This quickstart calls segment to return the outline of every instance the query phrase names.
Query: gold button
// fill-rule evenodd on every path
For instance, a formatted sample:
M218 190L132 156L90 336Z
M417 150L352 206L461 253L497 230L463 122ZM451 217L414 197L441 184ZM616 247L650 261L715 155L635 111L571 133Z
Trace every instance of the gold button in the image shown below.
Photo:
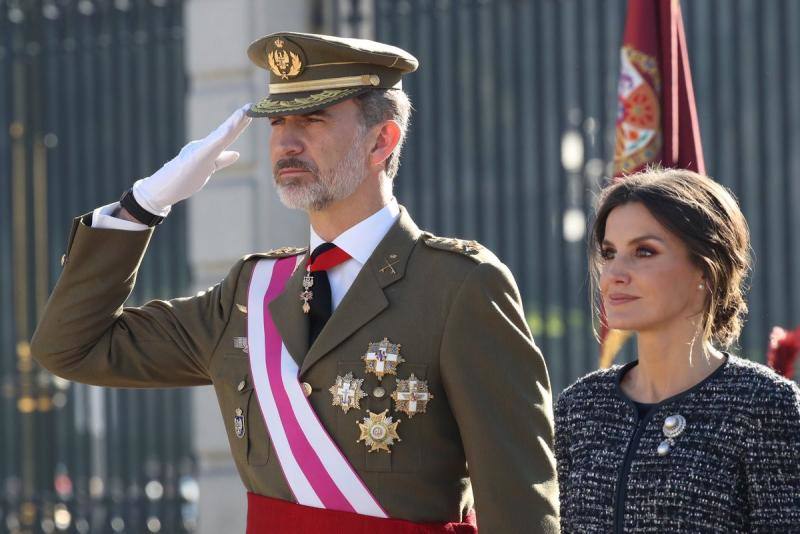
M312 386L306 382L303 382L301 385L302 388L305 396L308 397L311 395L312 391Z
M241 392L242 391L243 391L246 385L246 382L243 380L239 382L237 386L237 391Z
M65 264L66 262L66 254L63 254L60 261L62 268Z
M373 396L377 398L381 398L385 396L386 392L384 388L380 386L374 388L373 392Z

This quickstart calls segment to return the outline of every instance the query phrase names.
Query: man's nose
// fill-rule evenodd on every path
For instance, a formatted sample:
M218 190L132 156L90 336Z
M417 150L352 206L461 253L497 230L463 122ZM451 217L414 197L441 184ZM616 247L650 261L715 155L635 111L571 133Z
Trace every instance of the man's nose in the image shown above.
M301 154L305 148L301 138L293 128L284 126L278 128L274 128L271 135L271 143L273 150L273 155L278 157L295 156Z

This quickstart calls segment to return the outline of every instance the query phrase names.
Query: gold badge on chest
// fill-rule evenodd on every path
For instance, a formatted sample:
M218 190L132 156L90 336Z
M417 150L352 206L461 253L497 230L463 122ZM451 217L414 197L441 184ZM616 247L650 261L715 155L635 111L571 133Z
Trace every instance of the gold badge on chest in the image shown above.
M363 418L363 422L357 423L360 429L361 433L357 442L364 441L365 445L369 448L369 452L384 451L391 453L390 447L395 441L402 441L397 433L397 427L400 421L393 421L391 416L387 416L388 410L385 410L378 414L368 411L368 417Z
M396 389L391 396L395 403L395 410L406 414L410 418L419 413L425 413L428 402L433 399L433 395L429 392L427 381L420 380L412 373L408 379L404 380L398 380Z
M347 413L351 408L360 409L360 399L367 395L361 388L364 379L354 378L352 373L347 373L344 377L337 376L335 384L328 389L332 395L332 406L340 406L343 412Z
M369 343L367 352L361 357L365 364L365 372L368 374L375 374L380 382L386 374L396 375L396 371L399 365L405 361L400 355L400 351L401 345L392 343L385 337L382 341L375 343Z

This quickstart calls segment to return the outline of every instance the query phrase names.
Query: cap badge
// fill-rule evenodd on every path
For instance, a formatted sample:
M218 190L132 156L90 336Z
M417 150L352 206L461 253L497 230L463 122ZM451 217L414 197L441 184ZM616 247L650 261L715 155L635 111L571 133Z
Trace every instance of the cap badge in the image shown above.
M360 429L360 436L357 442L364 441L365 445L369 448L369 452L373 452L383 450L387 452L391 452L389 447L394 444L395 440L402 441L397 433L397 427L400 421L393 421L391 416L387 416L388 409L378 414L368 411L368 417L363 418L363 422L357 423Z
M434 397L429 391L427 382L419 379L412 373L407 380L397 380L397 390L390 395L395 402L395 410L403 412L410 418L419 413L425 413L427 404Z
M380 382L385 374L396 375L396 368L406 360L400 356L400 344L393 344L385 337L381 342L373 343L369 343L367 352L361 358L365 363L365 372L368 374L375 374Z
M344 377L337 376L335 384L328 389L332 395L332 406L340 406L343 412L347 413L351 408L360 409L360 399L366 396L361 387L364 379L354 378L353 373L347 373Z
M303 66L299 51L295 51L288 49L287 42L280 38L278 38L273 41L274 48L266 55L271 72L282 79L287 80L299 75Z

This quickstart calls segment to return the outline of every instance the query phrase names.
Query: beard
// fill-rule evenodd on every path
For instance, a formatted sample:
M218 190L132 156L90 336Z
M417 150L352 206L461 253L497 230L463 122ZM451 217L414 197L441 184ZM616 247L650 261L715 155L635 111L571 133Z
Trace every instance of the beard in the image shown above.
M325 209L333 203L348 197L360 186L366 176L366 168L363 152L363 143L366 131L366 127L360 126L355 133L354 138L348 150L332 169L321 171L312 163L307 163L297 158L287 158L279 160L274 166L273 173L278 196L282 203L288 208L309 211L319 211ZM309 172L312 176L312 180L300 179L291 179L279 183L277 179L279 169L288 168L301 168Z

